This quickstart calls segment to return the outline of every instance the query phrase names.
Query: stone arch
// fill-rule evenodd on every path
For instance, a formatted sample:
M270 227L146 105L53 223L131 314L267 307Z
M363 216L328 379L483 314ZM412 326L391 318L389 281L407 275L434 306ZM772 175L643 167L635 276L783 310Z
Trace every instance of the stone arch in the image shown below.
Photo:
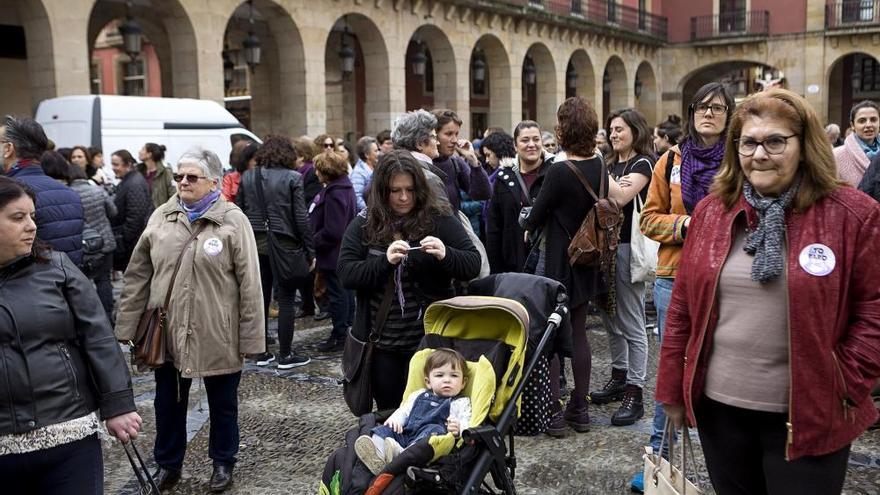
M880 100L880 89L866 88L861 87L861 78L857 79L863 70L870 69L869 65L880 64L876 56L860 50L853 50L848 52L840 54L827 68L826 77L828 91L827 100L827 118L829 123L833 122L839 124L842 130L848 128L850 109L854 104L866 99Z
M4 77L0 83L0 106L4 113L19 115L32 115L39 101L58 95L58 83L51 22L43 0L3 0L2 5L0 23L10 25L21 26L24 35L23 42L20 58L3 58L0 67L3 74L17 74L17 77ZM4 40L5 44L13 40Z
M660 98L657 81L653 68L648 61L642 61L639 65L636 71L634 85L635 107L646 119L649 125L654 126L659 122L658 107Z
M417 100L411 94L414 83L423 84L423 79L413 80L418 77L412 74L411 59L416 41L424 44L428 58L428 67L426 67L426 75L429 70L433 85L430 89L426 88L426 92L421 96L427 96L421 101L430 101L430 107L455 109L457 80L457 69L454 51L448 36L443 30L432 24L425 24L415 29L409 38L404 60L406 76L407 110L417 108L421 105L416 105L410 108L410 100Z
M364 134L374 135L387 127L387 123L391 121L391 95L389 75L389 55L385 40L379 28L370 18L358 13L349 13L338 18L329 33L325 46L326 128L327 132L343 137L352 142ZM339 54L344 36L355 52L355 65L353 74L343 77Z
M138 20L147 36L156 49L161 69L162 95L167 96L199 98L199 92L199 72L199 52L194 28L188 13L179 0L152 0L151 4L132 3L129 13ZM112 20L126 17L126 3L107 0L97 0L92 7L88 23L88 37L89 59L99 33Z
M577 49L571 55L568 63L571 69L573 69L577 75L576 83L573 89L572 95L580 96L584 98L592 104L595 104L595 76L593 64L586 50L582 49Z
M630 100L631 88L628 79L625 66L621 58L616 55L612 55L605 64L603 75L602 119L602 126L611 111L627 107Z
M523 118L527 115L538 122L545 128L551 128L556 122L556 109L558 105L557 82L557 74L556 65L551 52L543 43L538 42L531 45L527 51L523 63L523 75L527 65L526 61L530 59L535 71L535 84L530 87L524 77L522 81L523 99Z
M682 115L686 120L687 108L697 90L704 85L711 82L725 82L734 97L744 96L760 89L756 87L752 71L753 69L776 70L773 66L761 61L740 59L717 62L701 66L691 71L681 79L678 86L681 97L681 109Z
M254 25L249 25L247 3L241 2L229 13L224 40L225 49L229 50L229 58L241 64L244 58L242 53L236 53L251 28L262 44L261 62L253 71L248 73L250 101L249 112L252 130L259 135L274 133L296 136L306 133L307 124L304 118L306 114L306 87L303 43L298 26L288 11L274 0L254 0Z
M514 125L511 118L514 114L513 109L511 72L509 56L505 47L498 37L492 34L484 34L477 40L471 53L470 71L471 95L471 103L472 127L474 132L479 133L481 128L492 126L499 126L507 129ZM474 61L481 58L485 65L485 94L478 94L474 78Z

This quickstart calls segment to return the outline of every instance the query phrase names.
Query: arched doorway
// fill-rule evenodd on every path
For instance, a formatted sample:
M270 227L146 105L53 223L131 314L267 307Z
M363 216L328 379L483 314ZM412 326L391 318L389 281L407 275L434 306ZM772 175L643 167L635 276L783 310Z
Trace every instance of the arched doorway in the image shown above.
M770 86L785 86L784 72L763 63L750 61L727 61L700 67L686 76L681 84L682 104L682 116L686 118L688 106L694 95L702 86L711 82L722 82L738 103L748 95Z
M156 47L147 33L151 33L160 38L159 28L150 22L139 22L143 30L141 51L137 57L133 59L126 53L121 32L126 18L118 18L110 21L99 32L91 48L89 61L90 69L89 74L91 94L100 94L159 97L163 95L162 80L162 73Z
M453 49L445 33L434 25L423 25L414 32L408 43L405 62L406 110L455 107L455 94L457 79Z
M602 120L599 124L603 126L610 112L627 107L628 96L630 89L625 67L621 59L615 55L610 58L607 62L603 73L602 88L603 93L602 98Z
M254 0L253 4L244 1L232 12L226 26L223 51L224 87L226 106L244 125L260 136L271 132L294 136L304 134L308 125L304 118L306 113L305 76L303 46L299 31L289 13L281 6L270 0ZM247 47L259 44L260 57L257 64L248 64Z
M535 43L529 49L524 58L522 72L522 118L537 121L544 127L555 125L556 108L558 104L557 97L557 75L554 61L549 49L543 43Z
M643 61L638 67L635 77L634 85L635 107L646 119L649 125L653 126L659 123L658 109L659 97L657 84L653 68L647 61Z
M342 137L352 143L365 134L374 135L387 127L390 120L389 58L386 45L381 33L372 20L360 14L349 14L341 17L334 23L327 40L325 52L326 120L326 132Z
M141 27L145 37L154 51L157 62L153 69L159 73L160 88L154 88L159 95L166 96L199 98L198 50L193 28L187 13L178 0L153 0L149 3L132 2L129 7L126 3L109 0L97 0L94 5L89 18L88 31L89 60L93 62L96 51L100 49L96 43L102 33L108 34L107 27L117 20L133 17ZM149 62L144 68L146 73L141 76L135 73L138 64L123 65L129 61L125 55L113 69L124 71L114 76L116 81L120 81L123 77L144 77L148 87L151 79ZM134 82L129 84L135 88L139 87L140 83ZM109 70L101 75L106 78ZM129 76L128 70L134 71Z
M880 101L880 63L877 58L865 53L859 52L848 54L837 59L830 67L828 78L828 123L838 123L842 129L846 129L850 123L849 115L851 107L858 102L865 100Z
M595 79L593 65L586 51L582 49L578 49L570 57L566 71L566 98L574 96L580 96L584 98L592 104L595 102Z
M43 2L39 0L2 0L0 4L0 44L0 73L7 76L0 78L0 106L4 114L23 115L32 115L39 101L58 95L54 76L55 68L51 27Z
M471 54L470 65L470 93L471 127L472 137L482 137L483 132L490 126L498 126L508 129L512 125L511 118L512 114L511 81L510 64L506 49L498 38L490 34L485 34L477 41Z

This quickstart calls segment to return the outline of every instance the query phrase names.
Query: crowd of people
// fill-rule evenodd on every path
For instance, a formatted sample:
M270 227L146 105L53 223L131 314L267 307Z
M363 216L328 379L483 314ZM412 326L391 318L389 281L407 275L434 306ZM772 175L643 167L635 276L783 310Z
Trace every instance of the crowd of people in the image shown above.
M0 364L7 372L0 414L0 475L25 492L65 481L101 494L100 420L122 442L136 437L140 428L129 373L117 342L136 341L145 308L164 308L166 361L155 369L155 479L163 490L179 481L186 448L187 396L193 379L203 379L210 407L211 491L229 488L239 446L238 391L244 359L285 370L310 364L307 350L293 346L297 318L330 319L330 331L310 352L339 353L350 338L374 343L370 379L377 409L400 407L409 363L422 337L424 310L433 302L467 292L468 282L492 273L530 273L558 281L566 287L572 324L571 351L547 356L541 417L521 418L554 438L590 431L590 404L619 403L610 424L631 425L644 417L650 329L646 316L646 293L652 289L661 349L650 446L666 456L661 440L668 424L697 426L712 482L718 494L840 493L851 443L879 417L871 397L880 376L880 267L870 261L880 240L880 111L873 101L855 104L844 139L836 126L824 127L806 100L779 88L736 102L723 84L710 82L695 93L684 118L673 115L654 126L633 108L613 110L602 125L590 101L572 96L559 105L553 129L525 119L512 129L490 128L474 142L461 138L462 119L451 109L415 110L396 117L390 130L349 143L327 133L314 138L267 135L260 144L239 140L226 163L211 151L191 150L169 167L162 144L146 143L135 158L126 150L114 151L106 164L99 148L55 149L33 119L8 117L3 120L0 189L0 345ZM573 237L599 201L608 199L621 209L620 235L610 263L572 264L569 249ZM611 368L602 387L591 389L592 354L585 324L590 313L597 313L608 335ZM361 442L371 458L384 451L389 431ZM278 253L288 253L303 265L294 277ZM644 487L640 469L634 465L633 489ZM112 282L121 276L122 294L115 303ZM268 330L270 318L277 318L277 344ZM656 266L642 264L653 245ZM570 362L574 388L563 385Z

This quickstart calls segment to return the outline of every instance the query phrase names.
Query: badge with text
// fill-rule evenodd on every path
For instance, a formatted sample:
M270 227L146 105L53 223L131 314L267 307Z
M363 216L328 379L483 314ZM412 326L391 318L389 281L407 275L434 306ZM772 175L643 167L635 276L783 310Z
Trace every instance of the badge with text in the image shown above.
M203 248L206 254L210 256L216 256L220 254L223 249L223 243L219 238L213 237L206 240L203 245Z
M799 256L799 262L802 268L808 273L815 276L826 276L834 270L836 263L836 257L832 250L826 245L816 243L804 247Z

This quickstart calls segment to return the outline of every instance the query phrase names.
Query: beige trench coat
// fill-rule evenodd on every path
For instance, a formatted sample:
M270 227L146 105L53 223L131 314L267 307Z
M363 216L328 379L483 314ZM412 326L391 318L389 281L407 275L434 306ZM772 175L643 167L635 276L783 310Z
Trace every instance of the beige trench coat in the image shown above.
M252 229L247 218L239 208L221 197L196 223L210 222L182 255L183 260L175 282L168 313L167 349L174 364L186 378L201 377L233 373L243 368L243 354L257 354L265 351L263 303L257 249ZM135 248L125 274L116 325L117 338L124 341L133 339L143 310L162 305L177 260L186 241L194 231L175 194L152 215Z

